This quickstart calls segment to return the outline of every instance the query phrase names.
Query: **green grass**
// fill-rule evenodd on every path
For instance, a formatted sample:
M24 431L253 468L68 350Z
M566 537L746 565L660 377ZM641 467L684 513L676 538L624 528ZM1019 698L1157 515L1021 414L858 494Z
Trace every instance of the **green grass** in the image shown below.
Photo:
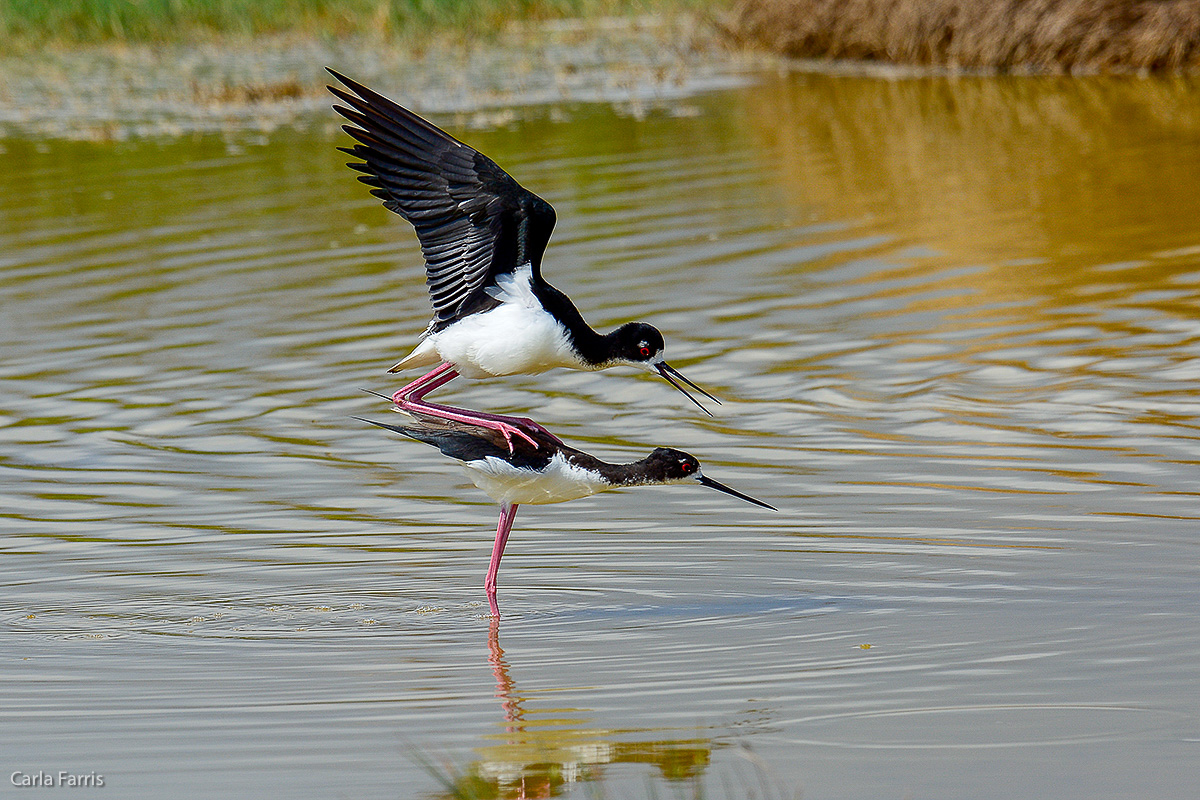
M275 34L295 34L313 37L338 37L360 35L403 37L434 31L453 31L471 35L486 34L510 19L531 20L612 15L699 6L696 0L447 0L0 0L0 36L11 47L21 43L162 42L197 41L221 37L251 37Z

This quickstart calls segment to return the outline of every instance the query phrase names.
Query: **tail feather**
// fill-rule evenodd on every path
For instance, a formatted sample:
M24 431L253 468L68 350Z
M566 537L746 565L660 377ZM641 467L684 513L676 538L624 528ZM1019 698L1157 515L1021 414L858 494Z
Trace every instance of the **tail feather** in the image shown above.
M410 354L402 359L389 369L387 373L395 373L412 368L433 366L441 363L441 358L437 350L429 339L425 338Z

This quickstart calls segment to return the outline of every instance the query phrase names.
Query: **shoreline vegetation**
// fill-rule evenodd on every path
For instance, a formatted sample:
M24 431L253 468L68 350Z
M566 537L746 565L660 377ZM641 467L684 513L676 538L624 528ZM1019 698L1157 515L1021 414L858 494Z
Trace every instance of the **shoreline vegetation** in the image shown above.
M730 31L739 40L791 58L880 62L897 65L1011 73L1179 72L1200 68L1200 3L1195 0L741 0L733 13Z
M399 100L425 113L458 115L457 124L491 127L559 102L607 102L634 116L700 91L745 83L749 73L796 58L800 69L872 71L894 74L963 72L1028 74L1194 72L1200 67L1200 0L663 0L0 0L0 138L10 131L61 138L104 140L210 131L270 131L284 124L307 125L307 114L328 108L326 64L373 85L385 86Z
M547 112L563 103L608 103L627 115L638 117L657 109L687 114L683 99L698 92L743 85L773 59L733 48L715 26L688 12L644 15L509 21L480 38L438 29L402 40L375 34L317 36L290 31L248 37L220 34L174 40L112 39L90 45L51 39L31 52L0 51L0 134L100 141L213 132L234 135L269 133L283 126L332 125L326 65L386 93L422 114L454 118L454 126L490 128Z
M0 50L30 51L46 45L147 44L192 44L251 40L259 37L320 40L369 39L418 49L426 37L451 35L461 41L485 41L512 22L529 23L573 19L595 20L604 17L628 17L685 11L698 11L715 6L702 0L0 0ZM729 0L714 4L729 7Z
M461 45L485 44L514 23L526 26L555 21L690 15L708 25L730 47L759 48L784 57L809 60L857 61L958 70L1041 73L1120 71L1188 71L1200 67L1200 2L1196 0L718 0L709 3L702 0L0 0L0 55L31 55L46 47L181 45L239 46L257 39L324 42L353 39L419 51L432 39L450 39Z

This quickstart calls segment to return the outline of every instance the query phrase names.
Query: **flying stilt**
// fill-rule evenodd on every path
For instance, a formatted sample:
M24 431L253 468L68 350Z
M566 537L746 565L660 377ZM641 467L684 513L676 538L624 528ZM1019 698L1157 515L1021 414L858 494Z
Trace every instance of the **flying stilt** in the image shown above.
M499 432L513 453L513 435L532 445L551 434L531 420L459 409L426 402L424 396L461 375L473 378L540 373L556 367L593 371L626 363L658 373L704 411L710 413L682 384L719 403L717 399L679 373L664 360L664 340L657 328L642 322L626 323L606 335L594 331L568 297L542 279L541 262L557 216L549 204L524 188L487 157L380 94L330 69L330 73L352 91L327 87L344 104L333 107L353 124L342 128L359 143L341 150L360 160L350 164L386 207L414 225L422 250L434 315L417 348L389 370L436 367L397 391L392 398L399 408L421 415L477 425Z

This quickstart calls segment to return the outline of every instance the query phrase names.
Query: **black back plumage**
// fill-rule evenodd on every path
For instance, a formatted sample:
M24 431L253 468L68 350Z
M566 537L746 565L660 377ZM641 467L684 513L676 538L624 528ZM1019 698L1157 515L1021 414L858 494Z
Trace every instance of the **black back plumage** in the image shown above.
M514 435L509 445L497 431L477 425L414 414L411 424L393 425L357 417L361 421L387 429L437 447L445 455L468 463L494 457L520 468L543 471L556 455L578 467L600 475L612 486L631 486L682 481L691 478L702 484L768 509L777 510L772 506L701 475L699 462L694 456L671 448L657 448L646 458L626 464L612 464L564 444L543 432L527 431L535 444Z
M549 204L524 188L487 157L394 102L330 69L329 72L355 94L331 86L329 91L351 107L333 107L354 124L342 126L359 144L342 150L362 161L350 164L388 209L407 219L416 229L426 264L427 281L434 310L433 330L437 331L470 314L494 308L497 302L485 290L501 275L529 262L536 282L540 283L541 259L555 223L555 213Z
M519 468L542 470L548 465L556 449L568 456L576 454L587 456L570 448L559 446L543 434L528 432L529 436L540 443L538 448L518 436L511 437L511 448L499 432L479 426L422 416L407 425L394 425L358 417L361 421L384 428L436 447L446 456L465 462L482 460L492 456L508 462Z

